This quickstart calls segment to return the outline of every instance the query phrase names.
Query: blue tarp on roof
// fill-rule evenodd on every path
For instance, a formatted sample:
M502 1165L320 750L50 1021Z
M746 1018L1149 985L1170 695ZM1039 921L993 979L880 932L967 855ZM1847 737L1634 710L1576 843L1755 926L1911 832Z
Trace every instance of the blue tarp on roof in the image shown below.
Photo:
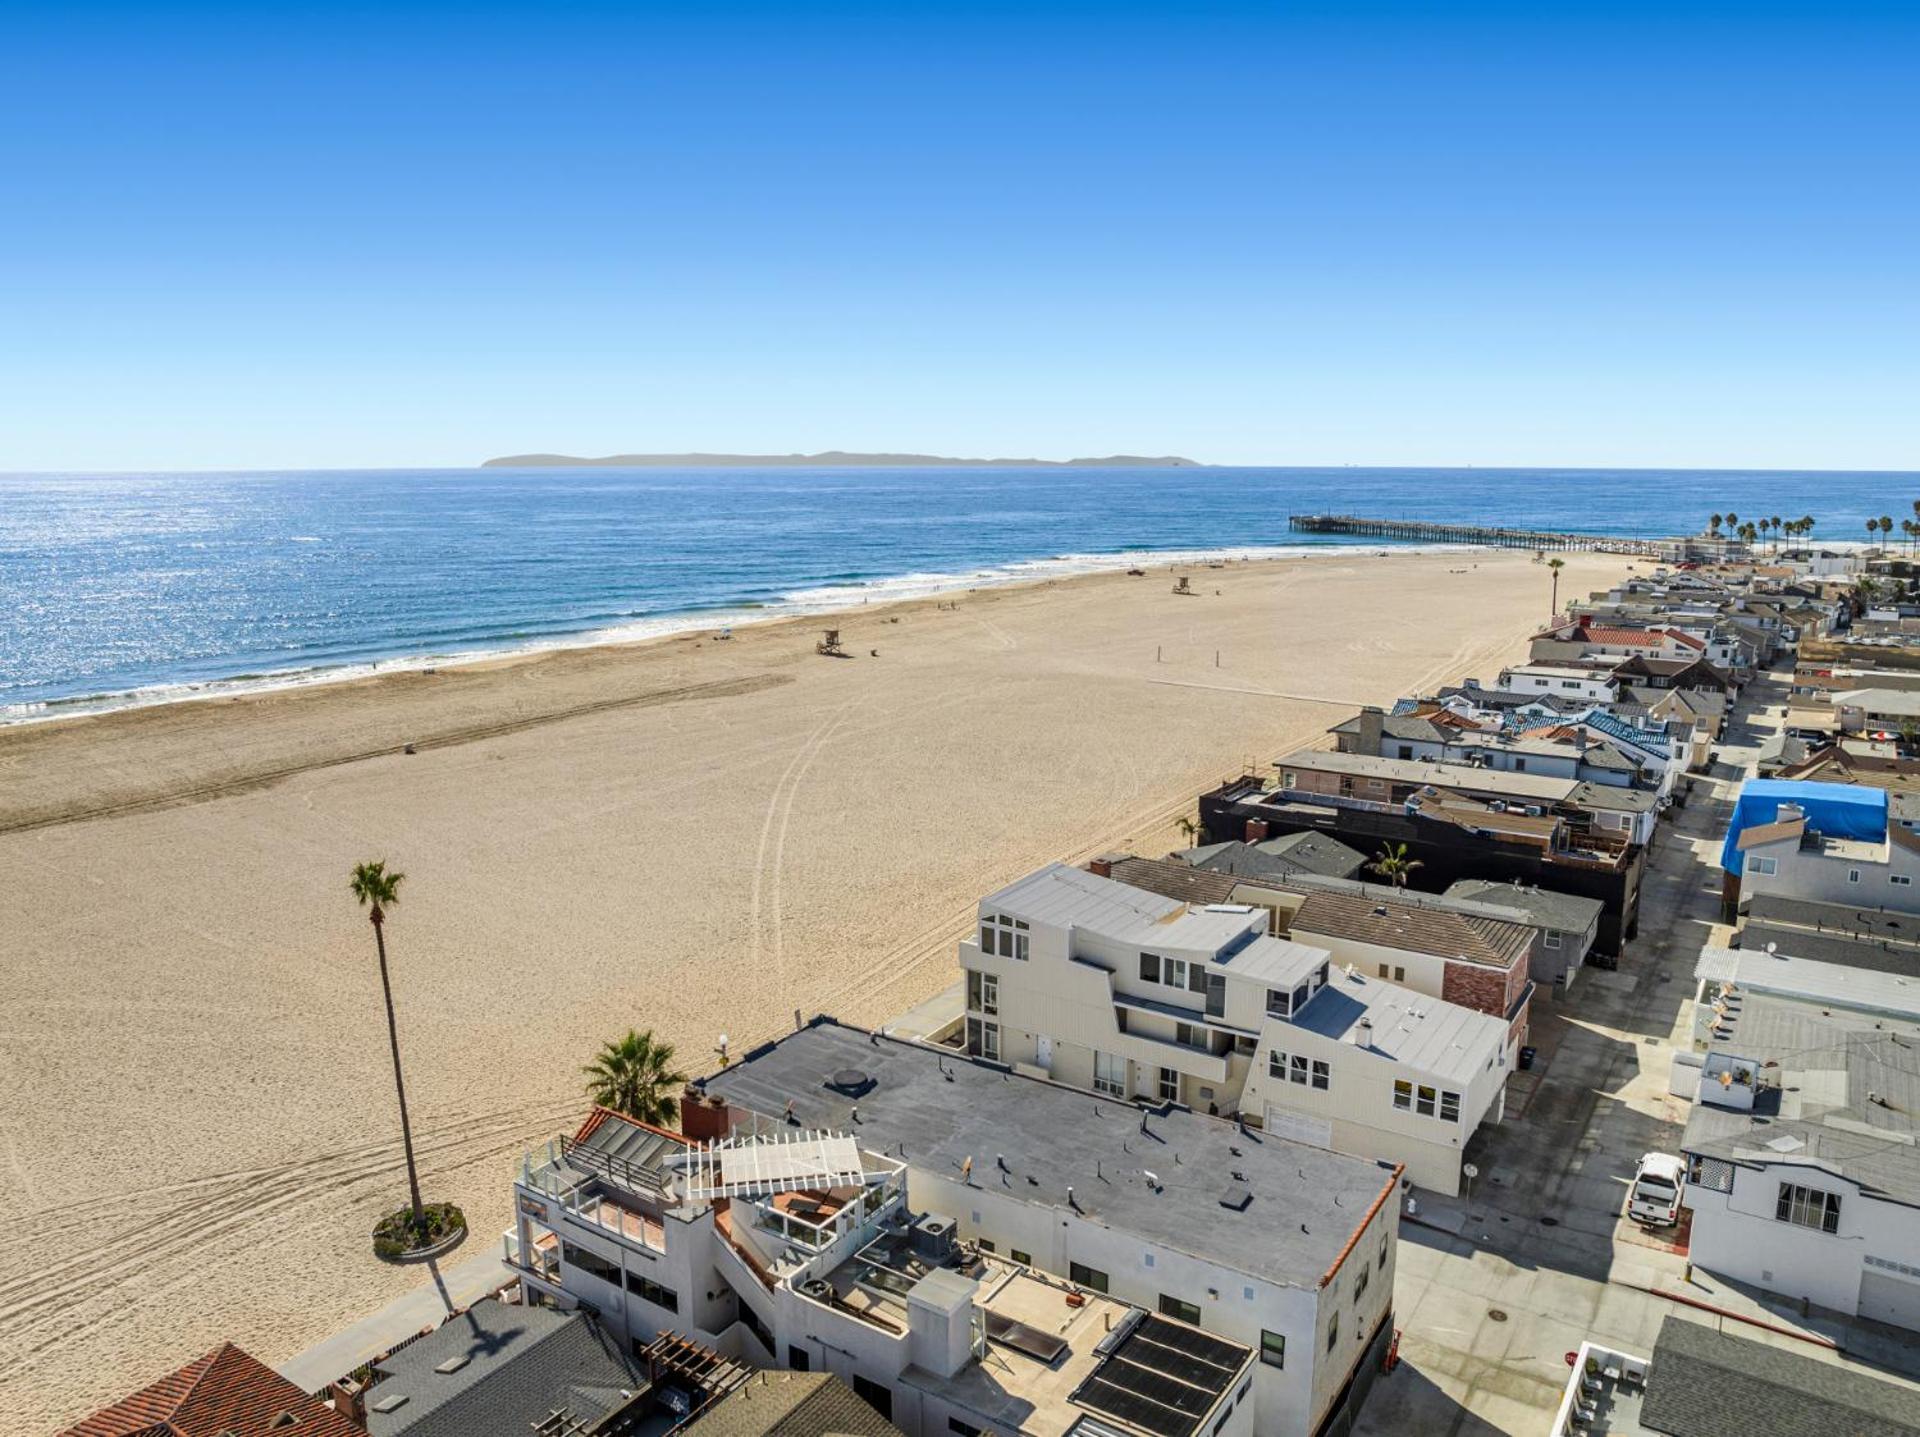
M1887 792L1876 788L1816 782L1756 779L1745 782L1736 800L1722 852L1722 869L1737 875L1742 872L1742 856L1737 845L1743 830L1775 821L1781 802L1797 803L1806 813L1808 828L1833 837L1876 841L1885 839L1887 828Z

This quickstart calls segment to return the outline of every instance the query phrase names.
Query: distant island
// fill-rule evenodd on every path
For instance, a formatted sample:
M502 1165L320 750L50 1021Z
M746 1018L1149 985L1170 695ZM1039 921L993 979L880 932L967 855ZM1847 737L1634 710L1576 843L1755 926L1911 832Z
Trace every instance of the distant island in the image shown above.
M554 454L525 454L488 459L481 467L535 468L593 466L618 467L844 467L867 466L904 467L1062 467L1149 468L1201 467L1196 460L1175 456L1148 457L1127 455L1059 460L1008 458L972 459L930 455L827 451L815 454L749 455L697 453L675 454L630 454L601 457L584 457Z

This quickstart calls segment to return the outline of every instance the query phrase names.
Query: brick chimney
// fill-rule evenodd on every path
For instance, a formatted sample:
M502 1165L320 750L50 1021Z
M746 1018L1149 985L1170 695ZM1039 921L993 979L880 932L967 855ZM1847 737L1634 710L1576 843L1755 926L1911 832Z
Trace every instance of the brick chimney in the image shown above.
M1090 859L1086 865L1087 871L1097 876L1111 879L1113 862L1123 855L1107 852Z
M1250 844L1260 842L1266 839L1269 833L1269 826L1267 821L1255 818L1250 818L1245 822L1244 841Z
M686 1137L696 1142L705 1142L725 1138L730 1133L731 1121L727 1105L721 1098L704 1094L689 1085L683 1092L680 1103L680 1128Z

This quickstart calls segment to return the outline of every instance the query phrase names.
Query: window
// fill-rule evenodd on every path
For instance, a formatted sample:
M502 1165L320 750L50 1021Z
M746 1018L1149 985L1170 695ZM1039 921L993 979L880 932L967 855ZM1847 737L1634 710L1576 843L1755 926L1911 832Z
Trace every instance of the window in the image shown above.
M1543 947L1550 950L1556 950L1562 947L1562 934L1556 930L1547 930L1543 936Z
M1010 1256L1012 1261L1023 1266L1032 1266L1031 1254L1017 1249L1010 1250Z
M948 1430L957 1437L981 1437L982 1429L966 1422L955 1416L949 1416L947 1422Z
M1161 981L1166 986L1184 989L1188 983L1188 963L1184 960L1168 958L1162 958L1161 963L1162 976Z
M794 1371L805 1372L810 1370L810 1360L809 1355L805 1349L797 1345L790 1345L788 1351L788 1368Z
M999 1061L1001 1054L1000 1025L970 1017L967 1020L967 1043L969 1053L994 1061Z
M1889 880L1890 884L1897 886L1910 886L1912 882L1912 877L1905 875L1890 875Z
M1526 769L1526 762L1525 758L1516 756L1513 760L1513 771L1518 772L1524 772Z
M1177 1102L1179 1098L1179 1073L1175 1069L1163 1067L1159 1069L1158 1092L1161 1101Z
M1142 981L1156 983L1160 982L1160 959L1158 955L1144 952L1140 956L1140 976Z
M1311 1086L1316 1089L1326 1091L1330 1086L1330 1064L1324 1060L1313 1060L1312 1065L1312 1077Z
M1858 884L1861 879L1860 869L1849 869L1846 881L1850 884Z
M1292 1012L1296 1014L1305 1006L1313 991L1308 984L1301 984L1294 989L1292 999Z
M646 1301L669 1312L678 1312L678 1297L676 1292L652 1281L640 1274L629 1270L626 1274L626 1285L629 1290Z
M1108 1274L1077 1262L1069 1261L1069 1279L1076 1285L1104 1294L1108 1292L1109 1286Z
M1382 979L1388 979L1390 970L1388 964L1382 963L1378 965L1378 977Z
M1309 1082L1309 1059L1303 1055L1292 1055L1290 1067L1290 1080L1294 1083L1304 1085Z
M1754 856L1751 861L1751 867L1754 874L1769 876L1777 874L1778 868L1777 858L1765 856Z
M1286 1340L1284 1335L1262 1329L1260 1341L1260 1359L1264 1364L1283 1369L1285 1365Z
M1398 757L1402 760L1411 760L1414 756L1412 745L1404 744L1400 744L1398 750Z
M1296 773L1291 770L1284 770L1282 778L1282 789L1291 789L1295 787L1296 783Z
M1124 1097L1126 1092L1127 1063L1125 1059L1117 1056L1095 1052L1093 1086L1096 1091L1115 1097Z
M590 1274L616 1287L622 1285L622 1274L618 1265L589 1250L573 1244L562 1242L562 1258L565 1266L574 1270Z
M853 1378L852 1386L856 1394L870 1405L882 1418L891 1420L892 1396L890 1388L856 1373Z
M1339 1328L1339 1313L1335 1311L1328 1322L1326 1344L1327 1351L1331 1352L1335 1346L1338 1338Z
M1410 1110L1412 1105L1412 1084L1408 1081L1397 1079L1394 1083L1394 1094L1393 1101L1395 1109Z
M1164 1315L1192 1325L1198 1326L1200 1322L1200 1310L1197 1305L1184 1301L1163 1293L1159 1298L1159 1312Z
M1205 1048L1207 1044L1201 1035L1203 1031L1188 1023L1175 1023L1175 1041L1182 1046Z
M1405 981L1406 971L1404 967L1396 965L1394 969L1394 980L1397 984Z
M971 1009L990 1016L998 1016L998 979L997 975L968 970L967 1006Z
M1426 1116L1433 1116L1436 1108L1436 1090L1430 1086L1420 1085L1417 1090L1417 1099L1416 1110L1419 1115Z
M1286 1076L1287 1066L1287 1055L1277 1050L1272 1050L1269 1055L1269 1076L1278 1079L1282 1079Z
M1439 1114L1443 1121L1457 1123L1459 1119L1460 1105L1460 1094L1448 1091L1442 1091Z
M993 1241L982 1238L976 1238L976 1244L979 1249L990 1254L997 1253L997 1246Z
M1367 1288L1372 1270L1363 1265L1358 1268L1354 1297L1355 1304L1358 1305Z
M1841 1195L1788 1183L1780 1183L1776 1210L1776 1219L1811 1228L1828 1234L1836 1234Z
M1029 926L1027 922L1002 915L987 915L981 920L980 945L982 953L1026 961L1029 956Z
M1289 1016L1289 995L1283 990L1267 989L1266 994L1266 1013L1270 1016L1285 1017Z
M1389 1256L1389 1244L1387 1239L1383 1236L1378 1255L1377 1265L1379 1269L1384 1270Z

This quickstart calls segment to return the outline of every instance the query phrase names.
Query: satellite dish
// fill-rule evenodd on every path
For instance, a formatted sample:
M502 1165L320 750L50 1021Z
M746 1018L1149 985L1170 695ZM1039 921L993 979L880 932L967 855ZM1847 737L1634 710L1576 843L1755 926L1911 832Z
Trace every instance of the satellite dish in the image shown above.
M1479 1171L1476 1165L1472 1163L1464 1163L1461 1170L1464 1176L1470 1180L1475 1178L1479 1175Z

